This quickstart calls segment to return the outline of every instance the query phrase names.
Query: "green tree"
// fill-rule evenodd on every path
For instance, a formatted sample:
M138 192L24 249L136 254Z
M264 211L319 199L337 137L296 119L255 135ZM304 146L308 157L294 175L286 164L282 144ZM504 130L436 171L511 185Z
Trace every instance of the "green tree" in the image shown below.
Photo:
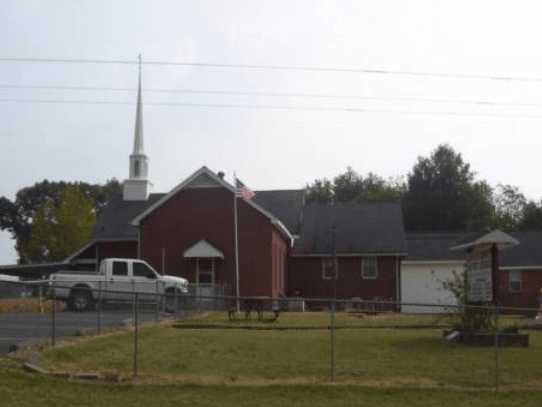
M19 263L39 262L39 257L29 254L29 241L33 227L33 223L39 210L47 203L57 207L60 205L60 198L62 193L67 186L76 186L86 198L90 199L97 214L112 197L121 193L121 185L117 180L113 179L102 185L78 182L72 183L62 182L51 182L47 180L37 183L32 186L23 188L18 191L13 201L5 197L0 197L0 229L10 232L16 243L15 247L19 257Z
M517 229L522 220L527 200L517 187L510 185L505 185L499 184L497 187L497 192L494 197L495 216L494 216L493 227L508 231L518 230Z
M403 200L403 206L406 228L412 230L472 230L481 229L489 226L493 215L492 188L484 181L475 181L475 175L468 163L465 163L461 155L448 145L440 145L433 152L430 157L419 157L411 172L408 176L408 189Z
M305 189L306 199L307 203L328 203L332 201L333 197L333 186L332 182L325 178L321 180L316 180L311 184L307 185Z
M542 230L542 201L538 203L533 201L529 201L524 207L521 219L518 224L518 229L523 230Z
M335 177L332 182L327 179L316 180L311 184L306 187L306 196L307 202L329 203L334 199L338 202L389 200L399 200L405 191L405 184L398 179L385 179L373 173L369 173L364 177L356 172L351 167L347 167L345 172Z
M60 196L59 206L55 206L52 201L46 202L37 212L34 220L31 234L26 247L27 254L33 262L58 261L63 259L80 247L88 240L95 221L95 210L93 201L86 196L78 186L68 185L64 189Z

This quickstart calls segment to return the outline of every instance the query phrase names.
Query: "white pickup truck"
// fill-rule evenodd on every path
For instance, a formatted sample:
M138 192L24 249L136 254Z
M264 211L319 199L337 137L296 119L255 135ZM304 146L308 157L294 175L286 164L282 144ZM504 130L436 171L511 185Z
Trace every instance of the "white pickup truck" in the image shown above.
M69 309L73 311L84 311L93 309L98 300L105 302L128 302L133 300L134 293L138 293L139 299L143 301L164 301L166 310L172 310L174 305L173 301L178 301L178 296L188 293L188 281L183 278L158 274L149 264L144 261L136 259L109 258L102 260L98 272L80 271L60 271L51 275L49 283L54 292L55 298L66 302Z

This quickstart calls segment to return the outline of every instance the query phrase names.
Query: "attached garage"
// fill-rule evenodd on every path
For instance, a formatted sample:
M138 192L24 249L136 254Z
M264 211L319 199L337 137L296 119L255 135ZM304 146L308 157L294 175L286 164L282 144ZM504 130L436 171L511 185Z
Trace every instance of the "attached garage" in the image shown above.
M461 234L449 233L407 233L407 239L408 257L402 262L401 277L401 300L404 305L400 309L405 313L441 313L446 311L445 307L438 306L430 307L422 304L435 304L444 306L457 304L456 300L450 291L444 288L445 282L453 281L456 275L462 278L464 266L464 254L450 251L456 241L461 238Z

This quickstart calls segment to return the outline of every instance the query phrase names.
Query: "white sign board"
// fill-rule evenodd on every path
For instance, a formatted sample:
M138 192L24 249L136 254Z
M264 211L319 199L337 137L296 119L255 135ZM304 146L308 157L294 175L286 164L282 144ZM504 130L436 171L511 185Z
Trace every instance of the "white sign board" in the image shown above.
M465 271L466 275L467 293L467 300L470 302L491 302L493 298L492 271L492 263L491 248L475 248L469 255L467 259Z

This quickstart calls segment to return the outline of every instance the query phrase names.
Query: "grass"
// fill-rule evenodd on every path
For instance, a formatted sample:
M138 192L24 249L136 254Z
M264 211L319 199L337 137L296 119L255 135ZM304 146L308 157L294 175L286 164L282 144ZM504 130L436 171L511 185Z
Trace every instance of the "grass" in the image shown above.
M8 313L31 312L36 313L41 312L46 313L51 311L52 301L40 301L40 299L35 297L28 297L25 298L0 299L0 313ZM62 311L65 307L65 304L62 302L57 302L56 305L58 311Z
M479 407L485 406L504 407L513 406L532 407L539 406L542 399L542 393L526 391L504 392L497 394L487 391L459 391L439 389L383 389L354 386L334 385L254 386L143 385L67 382L62 380L24 373L0 359L0 393L2 407L69 406L87 407L100 406L131 407L135 405L144 405L150 407L186 406L199 407L207 406L238 407L261 405L269 406L316 407L336 407L348 405L373 405L383 407L401 406L406 407L437 407L460 406Z
M281 313L278 319L274 321L272 313L264 313L264 317L262 321L258 321L254 313L248 320L243 313L230 322L225 312L207 312L200 314L196 314L190 317L179 320L178 325L193 326L195 325L225 327L249 327L253 326L260 327L314 327L327 328L330 323L330 316L329 312L287 312ZM432 326L444 324L448 324L449 319L441 316L429 315L404 315L393 313L367 314L348 312L337 312L335 315L335 323L337 327L379 327L424 326Z
M139 346L139 370L142 381L208 384L303 384L326 383L330 372L330 333L327 329L299 330L189 329L180 329L165 325L141 328ZM389 329L385 324L392 326L412 324L415 317L389 315L381 319L377 317L363 318L356 322L356 328L336 330L336 354L337 382L375 386L458 386L464 388L490 388L494 385L495 353L494 348L475 348L444 342L441 338L441 329ZM133 335L129 332L122 332L46 350L41 356L42 363L56 370L70 370L99 371L130 376L132 367ZM526 349L509 348L499 350L500 380L502 386L510 388L539 388L542 382L542 333L531 331L531 346ZM281 324L298 325L327 325L327 315L321 313L281 314ZM195 317L180 324L209 323L225 324L225 315L211 314ZM338 313L338 320L347 325L351 316ZM423 316L422 321L435 317Z

